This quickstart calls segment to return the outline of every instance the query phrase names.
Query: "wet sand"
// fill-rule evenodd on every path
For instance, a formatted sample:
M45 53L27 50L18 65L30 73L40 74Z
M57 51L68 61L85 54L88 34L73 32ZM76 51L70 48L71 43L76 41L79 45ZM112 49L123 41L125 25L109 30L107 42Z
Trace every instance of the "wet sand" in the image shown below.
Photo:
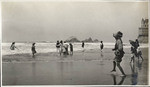
M3 80L2 78L3 85L147 85L148 83L148 48L144 48L146 49L142 49L144 59L143 63L141 59L140 60L136 60L135 64L130 64L130 54L129 49L125 49L126 54L125 55L121 64L124 70L127 75L126 77L122 77L120 76L121 74L117 67L117 73L111 73L112 67L112 63L114 56L113 52L109 49L104 49L103 54L102 52L101 54L99 50L90 50L82 52L80 51L76 52L75 51L73 56L67 55L69 56L59 56L59 54L55 53L42 53L37 54L35 58L32 58L31 54L22 54L8 55L2 56L3 58L3 66L2 64L3 72Z

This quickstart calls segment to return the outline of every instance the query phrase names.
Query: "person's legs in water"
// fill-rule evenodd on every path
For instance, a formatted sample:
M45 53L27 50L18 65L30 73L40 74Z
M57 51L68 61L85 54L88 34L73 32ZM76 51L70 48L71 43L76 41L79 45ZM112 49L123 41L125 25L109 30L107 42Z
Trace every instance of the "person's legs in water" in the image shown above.
M113 64L113 70L110 72L115 72L116 70L116 63L114 59Z
M121 66L120 67L120 62L117 62L117 66L121 72L123 77L124 76L126 75L123 70Z
M134 56L132 56L131 59L130 64L133 60L134 63Z
M137 54L133 53L131 55L131 59L130 63L132 63L133 60L133 64L134 63L136 55ZM137 55L137 57L138 57L138 56Z
M140 56L142 60L144 60L141 54Z
M73 55L73 51L70 51L70 55Z
M32 57L35 57L34 52L32 53Z

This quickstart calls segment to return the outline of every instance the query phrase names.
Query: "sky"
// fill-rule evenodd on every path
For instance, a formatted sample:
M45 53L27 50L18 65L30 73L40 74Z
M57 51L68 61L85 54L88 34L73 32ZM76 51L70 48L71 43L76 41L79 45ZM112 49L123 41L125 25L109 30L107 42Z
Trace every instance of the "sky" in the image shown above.
M148 3L146 2L90 2L68 2L70 1L62 2L56 2L53 1L49 2L2 2L2 42L15 41L52 41L56 42L58 40L65 40L72 36L76 36L79 40L83 40L86 39L90 37L93 39L103 40L105 42L114 42L115 39L114 39L112 35L118 31L124 32L123 33L123 42L127 42L130 40L134 40L137 38L138 34L138 29L141 25L141 19L144 18L148 18Z

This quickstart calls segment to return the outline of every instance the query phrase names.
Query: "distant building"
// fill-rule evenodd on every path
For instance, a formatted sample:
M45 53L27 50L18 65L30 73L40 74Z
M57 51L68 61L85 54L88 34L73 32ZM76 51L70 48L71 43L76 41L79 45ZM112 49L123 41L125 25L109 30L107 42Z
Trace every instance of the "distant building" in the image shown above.
M141 27L139 27L139 34L138 39L140 43L148 43L148 30L149 32L148 27L148 19L143 19L142 17L141 23Z

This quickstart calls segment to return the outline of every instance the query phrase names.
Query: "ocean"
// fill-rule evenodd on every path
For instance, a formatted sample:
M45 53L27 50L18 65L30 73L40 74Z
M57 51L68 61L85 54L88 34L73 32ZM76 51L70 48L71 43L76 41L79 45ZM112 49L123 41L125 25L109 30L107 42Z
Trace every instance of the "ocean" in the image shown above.
M8 55L16 53L19 54L27 53L31 53L31 49L32 43L16 43L15 45L18 49L11 51L13 50L10 50L11 43L2 43L2 55ZM39 53L45 53L52 52L56 52L56 43L36 43L36 51ZM85 43L84 51L85 50L100 49L100 43ZM74 51L79 51L84 49L81 47L81 43L73 43L72 42ZM115 43L104 43L104 49L107 48L114 48ZM124 43L124 48L129 48L132 46L128 43ZM147 48L148 46L148 44L140 44L140 48Z

